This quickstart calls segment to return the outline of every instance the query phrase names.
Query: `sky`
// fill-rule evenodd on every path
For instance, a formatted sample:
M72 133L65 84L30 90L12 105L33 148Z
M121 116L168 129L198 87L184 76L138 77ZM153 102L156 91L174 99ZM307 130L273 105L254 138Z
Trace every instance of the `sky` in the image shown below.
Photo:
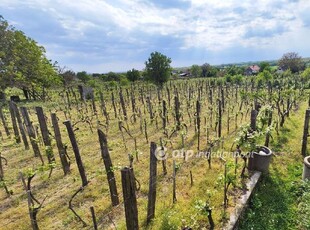
M183 67L198 64L209 63L213 65L249 61L278 60L285 52L296 52L303 57L310 57L310 0L169 0L0 0L0 14L13 26L35 40L46 49L46 54L48 58L58 62L60 66L73 71L86 71L90 73L122 72L133 68L141 70L145 67L145 62L153 51L157 51L171 58L173 67Z

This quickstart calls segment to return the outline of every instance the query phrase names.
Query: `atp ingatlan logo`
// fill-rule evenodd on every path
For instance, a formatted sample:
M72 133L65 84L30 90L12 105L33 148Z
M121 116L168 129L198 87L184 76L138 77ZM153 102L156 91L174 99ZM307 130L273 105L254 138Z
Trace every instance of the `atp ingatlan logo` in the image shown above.
M166 160L168 156L167 149L166 147L157 147L155 151L155 155L158 161L159 160Z
M207 152L209 151L201 151L195 152L194 150L186 149L181 149L169 150L165 147L157 147L155 151L155 157L160 161L168 159L168 157L174 159L179 159L183 158L186 161L193 157L196 158L208 159L213 158L219 158L221 159L241 157L252 158L253 154L249 153L245 154L238 154L237 152L219 151Z

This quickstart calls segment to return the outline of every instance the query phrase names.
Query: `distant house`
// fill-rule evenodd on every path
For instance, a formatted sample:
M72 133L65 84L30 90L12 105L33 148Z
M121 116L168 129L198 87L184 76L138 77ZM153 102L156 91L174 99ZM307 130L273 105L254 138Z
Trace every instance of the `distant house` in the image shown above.
M287 69L287 68L279 66L276 72L277 74L281 74L285 72Z
M259 72L260 68L258 65L252 65L248 67L247 67L244 73L244 74L248 76L257 74Z
M190 77L191 75L190 71L188 69L187 71L181 72L179 75L179 77Z
M177 75L178 73L178 71L176 70L172 70L171 73L171 75Z

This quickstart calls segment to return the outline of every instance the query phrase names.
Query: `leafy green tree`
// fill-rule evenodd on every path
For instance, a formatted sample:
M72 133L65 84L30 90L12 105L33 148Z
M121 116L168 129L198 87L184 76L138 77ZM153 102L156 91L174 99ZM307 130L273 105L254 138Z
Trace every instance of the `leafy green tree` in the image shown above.
M198 65L192 65L190 69L190 72L193 77L201 77L202 73L202 68Z
M262 86L263 84L268 82L272 80L273 77L271 73L266 69L264 71L259 73L257 76L256 81L258 86Z
M271 68L269 63L264 61L265 62L261 62L259 65L260 69L259 72L263 72L265 69L269 71L271 71Z
M202 71L202 75L203 77L207 77L209 73L211 70L211 65L207 63L203 64L201 67Z
M129 81L127 77L128 76L126 76L122 74L121 73L119 83L122 87L123 86L129 85L130 82Z
M243 74L245 70L245 67L233 65L229 66L226 70L226 74L230 74L232 76L240 74Z
M171 59L164 55L156 51L157 52L152 52L149 58L145 63L145 68L147 79L151 81L161 87L162 87L164 83L168 81L171 74L171 68L170 63L171 65Z
M120 75L114 72L109 72L108 74L107 72L106 79L108 81L120 81Z
M310 67L306 68L308 69L305 69L301 75L301 78L303 82L306 82L310 80Z
M226 75L225 76L225 82L231 83L232 81L232 76L228 74Z
M23 89L28 89L30 88L35 89L43 87L49 87L61 83L60 78L56 71L55 64L52 64L51 60L48 60L45 55L45 51L44 47L40 46L32 39L28 37L21 31L17 30L8 24L9 23L0 16L0 83L2 90L8 87L17 87Z
M137 70L135 70L134 68L131 70L127 71L126 75L128 80L132 82L136 82L135 81L139 80L140 76L140 72Z
M100 78L102 74L98 73L92 73L92 77L95 78Z
M218 70L216 67L214 67L207 63L206 63L201 66L202 72L202 77L216 77Z
M91 77L90 75L85 72L87 71L81 71L83 72L78 72L76 75L78 79L82 81L84 84L88 82L91 78Z
M239 74L232 76L232 83L236 83L234 84L240 85L242 83L243 79L243 75L242 74Z
M68 87L71 83L72 85L72 83L76 77L76 76L75 72L71 70L68 70L62 73L60 73L60 77L61 76L64 87Z
M285 53L282 57L278 62L279 67L280 67L285 70L287 70L289 69L294 73L304 70L305 66L304 62L302 60L301 56L297 55L299 54L295 52L288 52L290 53Z

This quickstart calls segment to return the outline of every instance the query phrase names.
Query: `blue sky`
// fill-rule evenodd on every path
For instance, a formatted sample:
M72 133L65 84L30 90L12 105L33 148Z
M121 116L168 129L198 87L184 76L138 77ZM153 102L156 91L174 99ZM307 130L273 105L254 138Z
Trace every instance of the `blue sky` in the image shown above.
M140 70L144 68L144 64L151 52L158 51L171 58L173 67L191 66L193 64L202 64L206 62L212 64L279 59L286 52L294 51L305 57L310 57L310 0L260 0L254 1L244 0L118 0L0 0L0 14L13 25L24 32L46 48L48 58L71 70L103 73L111 71L126 71L133 68Z

